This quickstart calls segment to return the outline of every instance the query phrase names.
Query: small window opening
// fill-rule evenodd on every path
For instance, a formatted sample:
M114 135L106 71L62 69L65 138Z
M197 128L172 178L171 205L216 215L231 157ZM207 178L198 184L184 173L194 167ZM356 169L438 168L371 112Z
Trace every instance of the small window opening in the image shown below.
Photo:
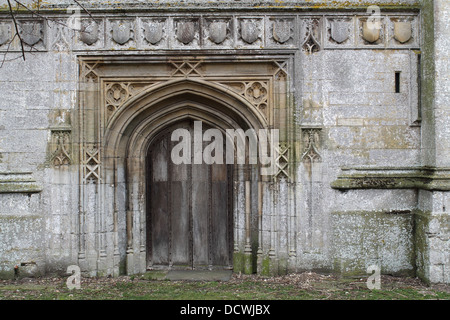
M400 93L400 72L395 72L395 91L396 93Z

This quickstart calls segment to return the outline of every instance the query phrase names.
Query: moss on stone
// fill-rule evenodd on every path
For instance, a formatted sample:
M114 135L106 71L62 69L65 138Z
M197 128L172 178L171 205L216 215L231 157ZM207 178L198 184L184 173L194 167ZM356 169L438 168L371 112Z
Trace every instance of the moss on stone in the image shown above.
M244 274L252 274L253 272L253 258L252 254L248 254L248 253L243 255L244 263Z
M427 268L429 264L429 260L428 239L426 235L430 219L430 213L423 212L418 210L415 215L414 224L415 222L414 231L415 236L414 238L415 254L416 276L422 280L427 282L429 278Z
M261 270L259 270L258 274L265 276L270 276L270 261L269 257L265 256L262 260L261 266Z
M244 257L242 253L238 252L234 252L233 255L233 269L235 273L239 273L239 272L243 273L245 272L244 267Z

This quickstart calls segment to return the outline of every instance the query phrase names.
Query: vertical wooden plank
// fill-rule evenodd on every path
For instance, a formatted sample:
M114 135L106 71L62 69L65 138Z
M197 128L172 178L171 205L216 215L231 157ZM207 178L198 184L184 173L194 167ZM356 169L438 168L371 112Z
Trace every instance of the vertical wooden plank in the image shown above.
M227 220L228 232L227 238L228 260L228 267L233 266L233 262L234 240L235 242L234 235L234 176L235 170L233 165L227 165L227 193L228 197L227 202L228 210L227 214L228 214Z
M204 164L192 164L192 224L193 222L192 229L193 263L194 267L198 267L207 266L209 263L209 254L208 256L209 248L208 238L209 236L208 216L209 206L209 173L208 166Z
M171 257L173 265L179 265L190 266L190 243L189 234L190 230L189 211L189 191L190 193L188 182L188 164L182 164L178 165L172 164L170 173L172 218L172 244Z
M228 194L227 171L227 167L225 164L221 165L213 164L212 167L211 181L212 191L212 210L211 214L212 238L212 248L211 252L212 256L212 264L216 266L227 266L229 261L228 250Z
M163 138L155 143L152 148L151 159L151 164L152 176L150 188L150 197L151 219L152 225L151 230L152 252L152 259L153 265L168 265L169 261L169 232L168 191L168 179L167 138Z

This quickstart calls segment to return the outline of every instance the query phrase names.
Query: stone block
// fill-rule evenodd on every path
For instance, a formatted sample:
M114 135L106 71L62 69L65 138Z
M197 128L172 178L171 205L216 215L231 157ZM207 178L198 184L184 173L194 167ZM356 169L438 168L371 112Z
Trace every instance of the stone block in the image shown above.
M332 248L333 255L335 262L335 268L339 271L346 274L351 273L366 273L366 268L373 264L377 264L381 269L381 273L408 274L414 274L414 250L412 234L413 223L411 214L400 214L369 212L334 212L332 218L333 233Z

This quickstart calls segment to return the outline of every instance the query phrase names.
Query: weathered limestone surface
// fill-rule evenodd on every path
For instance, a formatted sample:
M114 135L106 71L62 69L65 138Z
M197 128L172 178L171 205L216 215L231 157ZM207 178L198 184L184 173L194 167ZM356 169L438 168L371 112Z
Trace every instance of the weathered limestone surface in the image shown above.
M97 276L140 273L146 271L145 147L156 129L189 112L220 127L280 128L280 142L276 153L280 165L273 176L261 177L256 169L239 168L234 176L233 247L233 271L273 274L310 270L366 275L367 266L378 265L383 273L417 275L429 282L450 282L450 188L449 1L418 1L274 1L122 1L113 5L105 1L82 1L94 19L80 9L82 34L60 24L78 12L67 8L73 1L46 1L39 12L52 20L47 23L22 9L16 16L25 33L23 38L36 49L33 53L26 44L26 60L22 61L20 45L15 33L5 0L0 3L0 56L7 55L0 71L0 277L13 277L16 265L24 276L66 271L68 265L78 264L86 275ZM374 3L380 7L380 33L367 31L367 8ZM20 2L36 9L37 1L25 0ZM190 107L177 108L188 100Z

